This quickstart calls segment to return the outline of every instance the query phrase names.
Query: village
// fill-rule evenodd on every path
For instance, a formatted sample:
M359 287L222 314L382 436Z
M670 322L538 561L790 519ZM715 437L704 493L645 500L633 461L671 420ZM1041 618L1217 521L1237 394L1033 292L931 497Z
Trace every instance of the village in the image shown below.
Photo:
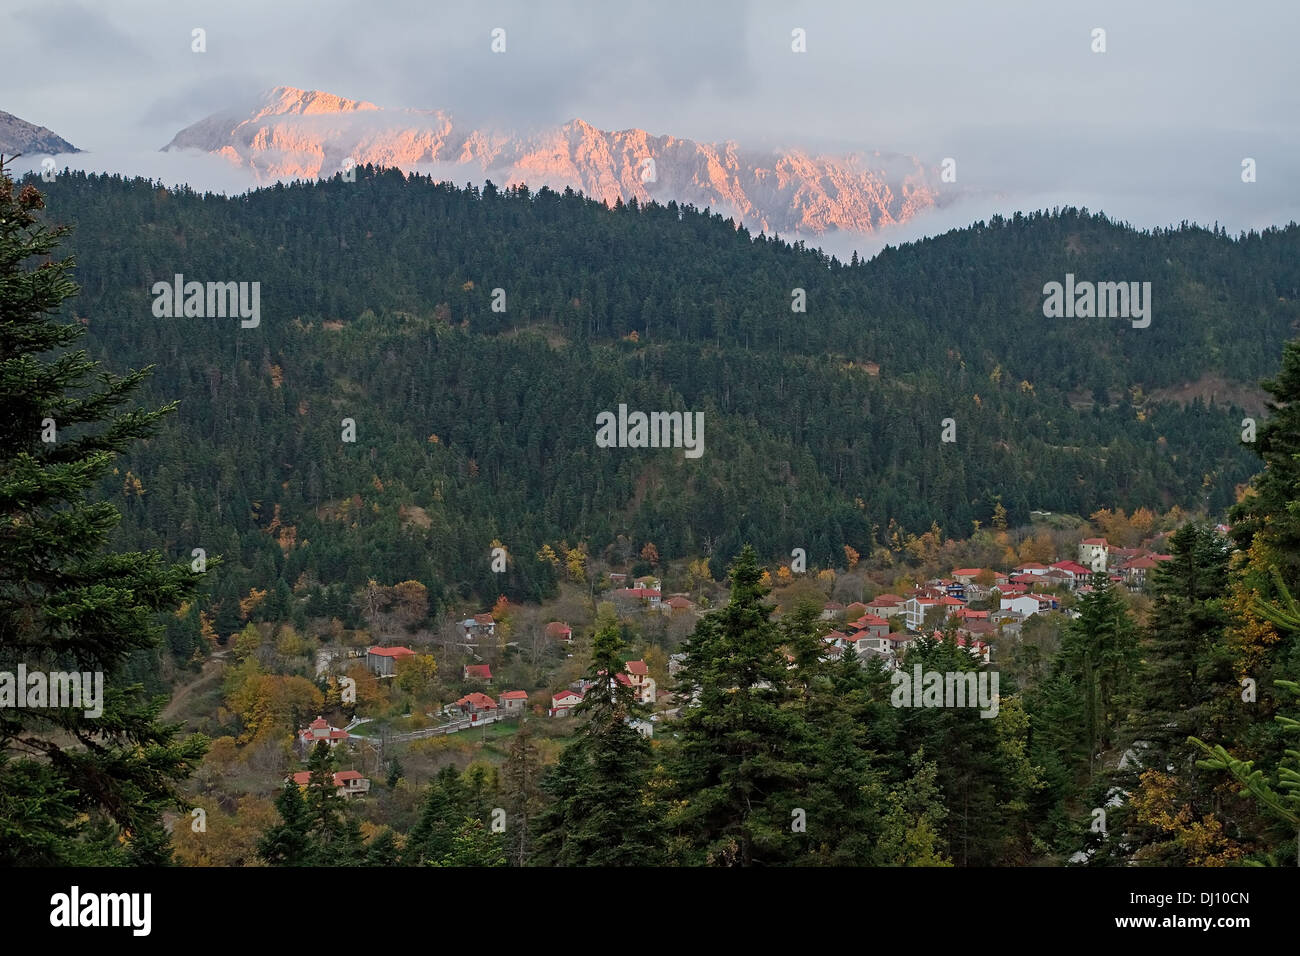
M875 659L887 672L899 668L909 647L923 637L942 639L946 632L979 663L995 665L997 647L1017 642L1028 621L1054 616L1069 620L1075 599L1092 591L1098 576L1134 594L1144 592L1149 572L1170 557L1149 547L1118 547L1100 536L1080 539L1072 557L1050 563L1024 562L1004 570L965 566L897 593L880 593L866 601L823 601L818 623L824 645L823 661L836 661L851 653L863 666ZM574 648L581 650L583 626L550 619L540 629L559 680L545 687L503 686L487 657L494 657L499 668L517 654L519 644L501 640L511 626L488 611L461 618L455 624L456 649L468 661L458 666L457 698L424 714L423 727L378 730L382 723L355 705L346 726L333 726L322 714L298 731L296 753L302 761L320 741L337 750L340 764L350 762L354 768L335 772L333 783L341 795L350 798L370 794L372 781L358 767L382 768L402 746L505 723L514 727L525 716L554 722L559 733L567 733L593 681L574 673ZM665 593L661 576L608 572L603 577L602 603L633 635L674 620L680 636L708 611L709 600L685 591ZM684 654L643 640L642 657L627 660L615 679L630 690L647 715L630 721L641 734L653 738L657 726L678 716L686 690L675 686ZM340 705L355 704L358 676L348 677L348 664L363 661L367 677L375 683L390 683L431 656L411 646L377 645L327 660L330 681L341 687ZM287 776L303 788L311 782L305 770Z

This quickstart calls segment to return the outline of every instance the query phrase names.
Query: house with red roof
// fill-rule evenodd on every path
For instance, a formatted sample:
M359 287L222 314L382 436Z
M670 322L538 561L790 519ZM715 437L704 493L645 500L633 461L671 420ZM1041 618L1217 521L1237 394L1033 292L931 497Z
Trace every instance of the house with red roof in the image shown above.
M522 714L525 710L528 698L528 692L521 690L511 690L501 694L498 699L498 705L501 712L508 715L515 714Z
M308 727L299 731L298 736L298 742L300 747L308 751L323 740L332 749L350 737L347 731L333 727L322 716L318 716Z
M554 621L547 624L545 631L547 636L553 639L568 643L572 643L572 629L566 622Z
M395 676L396 662L403 658L415 656L416 652L410 648L401 646L384 647L380 646L372 646L367 650L366 661L367 668L377 675L383 677Z
M669 612L679 612L690 611L695 607L694 602L684 595L677 594L672 596L665 601L663 601L661 606Z
M907 632L890 632L885 638L889 643L891 649L896 659L902 658L900 657L912 644L915 640L915 635Z
M1173 560L1171 555L1145 554L1127 561L1120 570L1124 582L1131 590L1140 591L1145 589L1149 572L1155 568L1164 561Z
M568 716L572 710L582 702L583 695L570 689L565 689L553 695L551 706L548 712L550 717L561 717Z
M869 613L866 613L847 627L849 634L862 633L865 637L878 638L888 634L890 629L889 622L886 618Z
M493 680L490 665L486 664L472 664L464 666L464 679L483 681L489 683Z
M653 705L656 699L656 681L649 675L648 666L644 660L632 660L625 663L625 674L617 675L621 679L626 678L623 682L632 687L636 694L639 703Z
M976 577L983 573L983 569L977 568L963 568L961 569L955 569L952 573L953 579L964 585L968 585L974 582Z
M642 587L620 588L612 592L612 596L617 600L639 603L655 610L659 608L662 596L660 590Z
M467 716L473 716L483 713L494 712L498 710L498 704L492 697L480 692L471 692L454 702L453 706L457 708Z
M368 793L370 786L370 780L356 770L346 770L333 773L333 784L341 796L348 798ZM304 791L311 783L311 771L300 771L285 778L286 784L290 779Z
M905 600L902 596L891 594L879 595L871 601L867 603L865 612L883 618L889 618L903 613Z
M891 650L892 645L889 639L890 634L886 621L884 630L878 627L864 628L849 634L845 641L845 646L853 646L860 659L864 661L868 652L887 653Z

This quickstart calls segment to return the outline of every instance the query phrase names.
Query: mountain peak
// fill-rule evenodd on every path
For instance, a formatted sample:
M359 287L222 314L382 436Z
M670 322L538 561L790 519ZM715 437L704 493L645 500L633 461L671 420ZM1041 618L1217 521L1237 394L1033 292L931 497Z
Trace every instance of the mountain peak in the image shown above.
M379 110L378 106L369 102L349 99L319 90L308 90L287 86L277 86L262 94L255 116L259 117L271 115L310 115L344 113L366 110Z
M9 113L0 110L0 154L11 155L19 153L26 154L47 154L52 155L82 152L80 150L47 128L35 125Z
M350 163L407 168L436 167L440 176L449 168L509 186L525 182L531 189L570 187L611 204L620 199L674 201L716 211L767 232L818 234L838 229L861 234L904 221L941 202L937 173L915 157L864 150L848 156L812 156L801 150L748 150L735 142L701 143L637 129L603 130L580 118L527 135L457 125L448 114L434 110L390 109L320 91L281 86L267 91L249 112L219 112L179 132L167 148L200 148L251 170L259 180L331 176Z

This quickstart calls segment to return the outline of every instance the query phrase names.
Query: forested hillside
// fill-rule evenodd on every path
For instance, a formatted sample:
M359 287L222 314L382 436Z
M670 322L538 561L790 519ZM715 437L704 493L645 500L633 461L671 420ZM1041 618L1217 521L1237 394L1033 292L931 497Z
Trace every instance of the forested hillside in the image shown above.
M607 207L570 193L464 188L367 168L355 180L294 184L228 198L73 172L43 186L53 221L70 224L81 294L67 308L90 329L86 347L115 372L156 363L143 403L182 402L154 439L130 452L107 488L125 514L119 543L186 558L199 546L225 563L211 587L222 635L238 626L238 598L275 582L267 614L305 570L330 586L315 591L311 614L345 614L349 595L370 576L425 582L435 605L460 596L534 598L553 592L554 571L533 556L545 542L626 558L651 541L665 558L710 554L717 575L746 542L768 559L802 546L814 564L932 524L964 536L1001 501L1014 523L1037 509L1087 514L1100 507L1162 506L1221 513L1254 469L1240 442L1246 409L1194 401L1184 406L1150 397L1217 374L1245 395L1269 372L1300 314L1300 227L1237 238L1191 226L1149 235L1075 209L981 224L850 264L757 235L692 207ZM632 409L704 412L704 455L690 460L679 450L597 448L595 415L623 403ZM1045 319L1042 286L1069 273L1082 280L1151 282L1153 311L1148 329L1121 319ZM242 329L238 318L155 318L151 287L178 274L187 281L260 282L260 325ZM492 575L488 552L496 539L512 552L509 574ZM356 443L341 441L343 418L355 420Z

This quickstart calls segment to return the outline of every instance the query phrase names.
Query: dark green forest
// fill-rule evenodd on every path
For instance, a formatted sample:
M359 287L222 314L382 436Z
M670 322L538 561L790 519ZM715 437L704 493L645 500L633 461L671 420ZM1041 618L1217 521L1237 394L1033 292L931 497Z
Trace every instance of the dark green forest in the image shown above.
M75 236L41 227L42 195L0 175L0 379L8 413L0 424L0 661L110 671L106 721L65 708L6 711L0 723L0 862L164 865L186 832L164 828L211 741L175 734L146 683L153 654L206 586L221 627L248 586L268 589L264 618L347 614L348 590L376 575L431 581L441 599L492 592L476 575L495 536L515 551L512 587L532 597L556 585L533 547L560 539L602 549L654 540L667 556L707 551L728 570L727 601L694 622L674 685L680 708L652 742L635 729L648 710L614 675L630 653L617 614L598 611L585 661L586 695L558 758L547 766L525 721L500 768L443 766L407 825L372 827L330 785L335 756L322 744L310 755L306 788L286 782L255 842L256 860L272 865L1019 865L1042 862L1216 866L1300 861L1300 754L1294 748L1300 645L1300 340L1289 341L1294 228L1236 240L1195 229L1146 236L1074 211L976 227L855 265L746 235L695 210L603 208L576 197L461 191L382 172L351 183L291 186L233 199L179 195L146 183L70 177L50 190L53 219L76 225ZM988 666L959 645L956 621L918 635L892 675L880 659L827 658L820 598L775 611L757 547L777 554L797 535L815 558L878 538L882 523L983 521L996 503L1080 511L1150 500L1227 513L1229 536L1206 521L1185 522L1168 540L1169 560L1152 570L1142 615L1104 573L1094 575L1052 648L1016 639ZM1151 280L1160 292L1151 329L1056 330L1042 324L1031 290L1065 271ZM706 411L706 456L595 449L593 413L618 404ZM261 326L240 330L237 319L154 320L147 290L171 271L213 281L266 281ZM1240 383L1260 376L1269 411L1249 449L1237 448L1241 409L1154 403L1142 396L1212 372ZM900 704L892 688L903 673L993 674L1001 675L997 715L959 706ZM341 254L367 243L364 221L405 224L426 207L433 222L355 264ZM978 256L1003 231L1021 256L1002 277ZM353 295L359 301L282 313L277 294ZM936 278L958 247L977 263L955 294ZM549 250L586 236L580 279ZM632 324L609 318L639 294L657 303ZM520 275L476 274L480 245ZM291 600L288 583L307 570L328 584ZM214 575L187 568L192 546L221 559ZM440 276L423 304L389 292ZM1164 344L1141 344L1183 296ZM493 287L525 299L496 314L485 304ZM786 315L788 288L808 291L809 313ZM293 235L262 237L256 225L301 220ZM1260 326L1238 343L1228 305ZM400 264L422 237L435 250L408 271ZM959 441L938 441L942 418L956 418ZM916 348L885 351L880 327ZM342 419L355 419L358 442L340 441ZM995 299L985 328L969 321ZM937 298L917 316L920 288ZM386 788L404 780L393 759ZM1222 272L1222 301L1206 284Z
M532 600L554 592L553 570L533 557L542 542L585 542L592 555L653 541L664 559L711 554L717 577L745 542L765 558L805 547L810 563L832 564L844 545L867 550L892 527L964 536L1001 501L1014 524L1036 509L1085 514L1099 507L1170 507L1221 514L1254 468L1241 442L1242 407L1160 401L1152 395L1213 373L1248 389L1270 371L1300 312L1300 228L1233 237L1195 226L1143 233L1079 209L997 219L850 263L757 234L695 207L604 205L569 192L462 187L368 167L352 182L293 183L228 198L121 178L68 173L45 185L51 221L68 224L80 291L65 312L88 327L87 348L116 373L154 364L142 401L181 401L155 438L133 449L103 486L126 514L117 543L186 558L198 546L225 562L212 594L222 634L236 627L237 597L279 581L269 614L304 570L336 587L318 591L311 613L348 616L346 596L374 573L426 583L434 606L462 598ZM1150 328L1134 329L1126 319L1044 319L1041 286L1070 272L1080 279L1151 281L1154 306ZM632 409L703 411L705 454L692 461L679 450L597 448L594 416L623 402ZM261 325L244 330L237 318L155 318L150 287L180 272L187 280L260 282ZM508 576L491 574L488 547L498 538L514 556ZM356 421L356 443L340 441L344 417ZM428 514L428 527L403 519L413 505ZM793 289L806 291L806 312L792 312ZM956 442L940 441L946 418L954 420ZM505 290L505 311L493 311L493 289Z

